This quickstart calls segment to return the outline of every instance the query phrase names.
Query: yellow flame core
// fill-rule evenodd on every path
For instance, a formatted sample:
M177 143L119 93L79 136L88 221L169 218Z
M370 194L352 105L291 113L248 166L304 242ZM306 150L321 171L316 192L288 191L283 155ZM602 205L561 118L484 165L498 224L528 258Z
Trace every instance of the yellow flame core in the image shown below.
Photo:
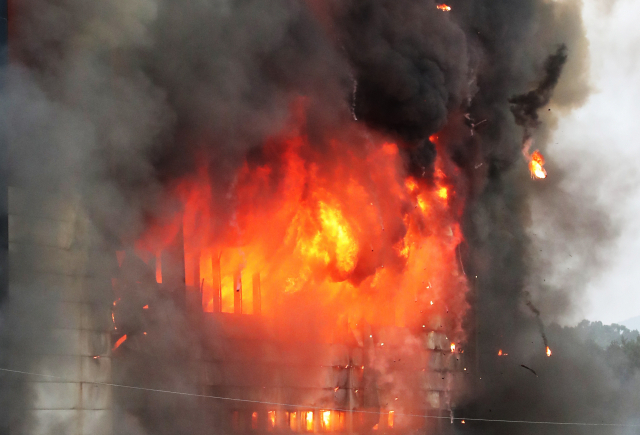
M447 199L448 197L448 191L446 187L440 187L438 190L438 196L442 199Z
M552 351L551 350L547 345L546 349L546 353L549 358L552 354Z
M330 429L330 425L331 411L323 411L325 410L321 411L321 418L322 428L326 430Z
M307 413L306 411L305 417L306 421L305 422L305 426L307 431L313 431L313 411L308 411Z
M276 422L276 411L268 411L268 418L269 428L275 428Z
M451 7L445 4L438 4L437 7L439 10L449 12L447 11L451 11Z
M451 352L455 352L456 348L456 347L455 343L451 343Z
M345 272L350 272L355 267L355 263L358 252L358 247L357 243L351 234L350 226L342 214L338 209L332 208L323 202L319 202L320 214L320 219L322 223L323 231L327 238L335 243L336 255L336 261L339 269Z

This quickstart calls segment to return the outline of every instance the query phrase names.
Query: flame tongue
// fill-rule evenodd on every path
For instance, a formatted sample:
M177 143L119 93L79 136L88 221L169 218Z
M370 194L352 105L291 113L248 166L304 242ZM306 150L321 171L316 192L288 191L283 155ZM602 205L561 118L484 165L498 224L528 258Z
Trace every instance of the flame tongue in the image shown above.
M451 7L446 4L438 4L437 7L437 9L441 10L446 12L451 11Z
M552 352L550 348L550 347L547 346L546 349L546 354L549 358L552 354Z

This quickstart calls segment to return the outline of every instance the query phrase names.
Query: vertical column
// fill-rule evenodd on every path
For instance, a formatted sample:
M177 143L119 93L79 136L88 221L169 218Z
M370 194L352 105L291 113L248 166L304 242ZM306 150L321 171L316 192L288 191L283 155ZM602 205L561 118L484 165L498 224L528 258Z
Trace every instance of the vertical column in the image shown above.
M218 313L222 311L222 291L221 260L221 252L217 256L212 254L213 285L213 312Z
M254 273L252 278L253 290L253 314L257 315L261 314L261 296L260 277L260 273Z
M241 272L237 271L234 276L234 314L242 314L242 287Z

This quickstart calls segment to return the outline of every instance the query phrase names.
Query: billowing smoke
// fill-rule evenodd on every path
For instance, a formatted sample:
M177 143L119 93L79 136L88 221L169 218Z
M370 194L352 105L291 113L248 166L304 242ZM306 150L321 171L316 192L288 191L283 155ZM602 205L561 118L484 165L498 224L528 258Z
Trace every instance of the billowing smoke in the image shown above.
M44 197L62 192L79 201L103 251L129 248L148 227L179 207L168 193L180 179L206 166L217 211L215 229L234 219L234 198L230 193L241 168L273 162L278 177L278 156L271 155L264 143L287 127L293 106L305 101L304 135L311 147L305 162L329 162L336 154L329 144L338 134L349 146L339 152L359 156L372 140L359 127L398 142L406 173L432 184L437 147L430 136L441 133L444 145L438 148L457 165L464 238L459 254L470 283L465 345L477 364L468 370L469 395L457 404L469 416L504 419L627 422L639 397L626 393L613 362L556 327L540 334L539 323L558 320L573 309L579 287L602 262L599 249L616 235L606 216L585 192L567 192L562 184L562 169L549 164L550 179L531 181L522 154L522 138L533 139L542 151L555 122L555 110L566 111L583 103L588 93L586 74L587 41L580 20L580 1L517 0L450 1L451 12L440 11L432 0L269 0L205 0L182 2L159 0L110 0L93 3L79 0L25 0L11 3L10 64L2 73L6 84L0 100L10 158L9 184ZM156 295L153 278L129 253L119 269L115 258L99 257L93 261L113 277L116 270L138 301L156 306L145 332L164 337L146 354L135 354L124 367L130 376L153 388L199 392L189 376L195 369L185 365L199 336L181 310L182 301L172 295ZM17 256L12 271L20 278L2 310L2 364L31 369L54 341L47 333L56 320L40 284L29 281L29 272L43 260L26 251ZM140 406L140 420L122 423L133 434L207 433L215 404L129 391L118 397L130 407ZM26 383L2 384L0 427L23 428L31 399ZM513 426L470 423L465 429L481 433L512 433ZM529 232L540 203L546 232L536 237ZM97 286L88 290L95 300L113 300L111 289ZM387 226L390 240L398 241L407 230L400 221ZM552 433L553 428L531 425L516 428L520 433ZM545 333L555 357L546 358L543 339ZM556 265L571 262L572 273L557 272ZM510 359L497 359L498 348L508 350ZM553 240L545 253L537 249L544 240Z

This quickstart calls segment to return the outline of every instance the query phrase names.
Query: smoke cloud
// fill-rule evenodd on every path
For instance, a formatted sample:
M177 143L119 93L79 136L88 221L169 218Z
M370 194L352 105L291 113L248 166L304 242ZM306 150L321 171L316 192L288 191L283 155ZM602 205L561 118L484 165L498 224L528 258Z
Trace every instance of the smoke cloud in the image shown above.
M40 215L37 206L60 192L84 214L73 225L92 235L92 246L74 246L84 232L68 243L68 249L84 249L100 276L116 276L140 302L156 306L146 323L129 327L159 338L146 353L136 351L135 337L121 374L152 388L196 392L192 351L203 338L181 309L187 302L172 294L158 293L151 269L128 253L122 267L106 253L128 249L152 223L160 222L179 207L169 194L179 180L205 166L212 184L218 229L234 219L234 198L230 193L244 164L251 169L269 160L278 170L278 157L270 154L265 142L288 127L293 106L303 100L306 108L305 136L312 148L304 163L330 162L335 156L329 143L338 136L348 145L339 153L360 156L376 135L398 142L406 173L428 183L433 182L436 147L430 137L437 133L446 137L446 146L437 149L456 162L463 205L461 259L470 285L465 347L477 364L468 370L468 394L457 403L460 413L483 418L572 421L631 421L638 404L638 378L621 379L615 367L626 364L622 355L611 358L555 325L545 332L554 357L546 357L538 323L558 321L579 302L579 288L603 262L602 249L617 235L605 212L584 193L578 195L562 186L562 170L549 162L550 179L533 183L522 159L522 137L534 139L544 153L556 114L546 109L570 110L586 100L589 89L585 68L588 44L580 20L580 1L517 0L450 1L452 12L441 12L432 1L399 0L297 1L218 0L179 2L160 0L111 0L93 3L77 0L25 0L11 3L10 63L2 72L5 84L0 100L10 160L9 184L37 196L24 204L24 215ZM37 368L41 353L55 352L55 339L48 333L62 314L52 309L56 291L67 287L63 279L55 289L28 278L48 256L25 249L10 260L15 282L0 314L1 364L17 368ZM207 433L216 417L216 404L128 391L116 398L123 407L139 411L120 422L125 434ZM27 384L1 374L0 426L29 430L26 410L34 400ZM86 289L89 299L110 303L114 296L109 282ZM469 425L463 430L476 433L513 433L512 425ZM390 240L399 240L406 230L401 222L387 223ZM555 428L531 425L517 428L520 433L554 433ZM531 235L531 224L540 217L546 225L544 234ZM320 321L301 309L291 323ZM569 250L572 273L559 273ZM508 350L509 358L497 359L498 348ZM392 384L398 380L384 374L379 381ZM573 433L561 426L556 433ZM535 303L535 316L526 306Z

